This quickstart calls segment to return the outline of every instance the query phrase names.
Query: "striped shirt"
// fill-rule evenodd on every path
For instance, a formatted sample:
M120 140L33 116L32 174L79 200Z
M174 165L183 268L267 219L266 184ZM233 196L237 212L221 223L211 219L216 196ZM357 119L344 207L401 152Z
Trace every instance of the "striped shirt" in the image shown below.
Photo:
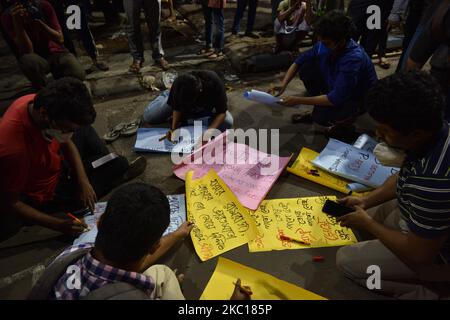
M70 278L75 274L72 272L66 272L57 282L53 291L53 298L59 300L77 300L89 294L90 292L110 283L121 282L126 282L146 292L150 299L154 299L155 288L155 284L152 278L143 274L135 272L131 272L108 265L104 264L97 260L89 252L73 264L79 271L79 285L74 285L74 281ZM72 246L67 249L60 255L56 258L54 263L58 261L58 258L62 257L77 250L95 247L92 242L83 244Z
M397 184L397 198L403 219L407 224L410 231L419 236L426 238L432 238L441 236L450 232L450 139L449 124L445 123L434 143L422 156L416 156L408 155L399 173ZM450 253L449 241L443 248L446 252Z

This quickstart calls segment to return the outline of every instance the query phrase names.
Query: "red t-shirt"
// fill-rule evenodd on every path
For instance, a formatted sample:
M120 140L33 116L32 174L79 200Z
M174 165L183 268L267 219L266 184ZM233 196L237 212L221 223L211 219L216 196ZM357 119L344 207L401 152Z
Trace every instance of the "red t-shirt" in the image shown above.
M67 52L64 46L52 40L36 22L30 20L30 21L24 24L24 28L32 43L34 52L39 55L46 58L51 54L58 53ZM40 3L40 8L44 17L43 21L51 28L58 31L62 31L54 10L52 6L49 2L42 0ZM15 31L9 8L1 17L1 22L5 31L11 39L15 39Z
M31 94L22 97L13 102L5 114L0 123L0 193L22 193L28 196L38 205L46 202L52 199L61 171L62 157L59 152L60 146L58 142L54 139L50 142L45 139L39 127L32 122L28 110L28 106L34 99L35 95Z

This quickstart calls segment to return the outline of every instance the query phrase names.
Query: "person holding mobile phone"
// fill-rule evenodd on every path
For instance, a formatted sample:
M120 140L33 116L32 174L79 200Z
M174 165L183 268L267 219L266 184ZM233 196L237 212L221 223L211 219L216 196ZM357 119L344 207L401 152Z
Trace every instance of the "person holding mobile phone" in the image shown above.
M379 266L380 284L377 289L386 294L402 299L434 299L450 296L449 286L441 286L446 282L450 282L450 269L448 263L450 259L450 174L450 135L449 124L443 120L444 99L434 78L428 74L416 71L398 73L380 80L369 92L366 98L366 104L369 113L377 124L377 136L391 146L405 150L406 157L399 173L388 178L382 186L361 197L348 196L340 200L341 204L354 208L355 212L347 214L336 219L342 226L367 231L374 236L375 240L365 241L339 249L336 258L337 267L348 277L366 287L369 275L367 271L370 266Z

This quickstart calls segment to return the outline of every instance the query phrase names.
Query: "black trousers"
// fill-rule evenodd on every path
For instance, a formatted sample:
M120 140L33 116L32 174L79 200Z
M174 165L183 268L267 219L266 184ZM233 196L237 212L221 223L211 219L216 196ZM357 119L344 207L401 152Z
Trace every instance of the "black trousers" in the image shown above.
M87 175L91 184L95 191L98 198L102 197L109 193L118 184L128 168L128 162L126 158L120 156L95 169L92 166L92 162L110 153L106 146L94 129L90 126L79 128L73 135L72 140L78 149ZM78 196L78 182L67 162L63 162L63 171L55 191L54 198L50 203L47 203L40 207L42 211L50 213L62 210L70 210L74 211L83 209Z
M374 54L381 39L382 41L385 33L386 40L387 42L387 32L383 29L386 25L388 17L393 5L393 0L371 1L352 0L349 5L348 10L348 14L352 19L355 25L356 29L352 37L356 41L360 41L360 44L369 56L370 57ZM372 4L379 5L381 9L381 25L382 29L376 29L370 30L367 27L367 21L370 15L366 13L367 7Z
M362 101L357 101L349 100L345 104L337 106L314 106L312 116L315 123L325 126L331 126L341 121L348 120L355 118L362 113L362 108L363 104ZM311 59L299 66L299 76L307 91L309 96L316 96L328 93L330 90L322 75L318 61L315 59Z

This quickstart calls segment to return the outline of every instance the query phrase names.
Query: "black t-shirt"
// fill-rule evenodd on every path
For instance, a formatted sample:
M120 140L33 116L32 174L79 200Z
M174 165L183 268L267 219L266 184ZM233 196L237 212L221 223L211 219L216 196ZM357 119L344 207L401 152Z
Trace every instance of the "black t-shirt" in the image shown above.
M173 110L183 112L183 118L197 118L213 114L225 113L227 110L227 97L224 85L222 81L214 71L201 70L199 71L192 71L191 74L197 77L202 82L202 91L197 98L193 107L191 108L187 108L182 105L177 105L175 97L176 97L179 88L173 87L170 92L168 100L168 104Z

